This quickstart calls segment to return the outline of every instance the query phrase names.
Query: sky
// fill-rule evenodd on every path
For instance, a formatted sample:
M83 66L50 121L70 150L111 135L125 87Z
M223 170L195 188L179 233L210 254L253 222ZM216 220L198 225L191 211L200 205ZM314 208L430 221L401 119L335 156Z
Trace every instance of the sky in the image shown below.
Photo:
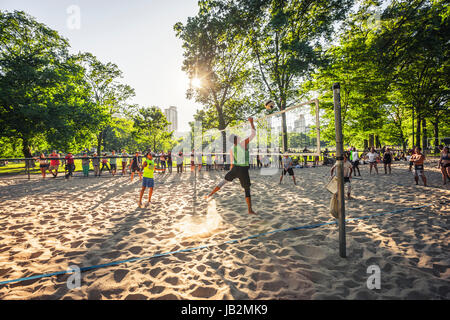
M70 42L72 53L90 52L102 61L115 63L123 73L122 82L136 89L136 97L129 102L145 106L158 106L163 109L173 105L177 107L178 113L179 131L189 131L188 122L193 120L193 115L201 106L191 100L186 100L186 91L189 85L188 76L181 70L183 58L182 41L176 38L173 27L176 22L186 23L188 17L196 15L198 11L197 0L38 0L0 0L0 9L9 11L18 10L24 11L58 32Z

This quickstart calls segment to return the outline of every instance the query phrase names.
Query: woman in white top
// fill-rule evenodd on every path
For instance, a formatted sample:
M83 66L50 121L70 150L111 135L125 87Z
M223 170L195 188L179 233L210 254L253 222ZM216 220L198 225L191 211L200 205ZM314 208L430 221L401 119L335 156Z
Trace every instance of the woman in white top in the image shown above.
M377 174L378 176L377 160L379 159L379 155L376 153L374 148L372 146L369 153L367 153L366 158L368 158L370 167L370 176L372 172L372 168L374 167Z

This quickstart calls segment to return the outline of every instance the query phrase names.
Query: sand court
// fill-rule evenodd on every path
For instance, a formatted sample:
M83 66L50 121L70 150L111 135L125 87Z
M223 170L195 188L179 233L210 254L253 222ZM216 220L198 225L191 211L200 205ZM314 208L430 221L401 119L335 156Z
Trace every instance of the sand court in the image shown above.
M439 172L427 171L430 187L416 186L406 166L395 164L392 176L368 176L368 166L362 166L362 180L353 180L352 185L354 199L346 202L347 217L352 218L427 205L426 208L348 222L347 227L348 259L339 258L337 225L325 225L318 228L280 232L232 243L227 242L278 229L333 222L328 210L330 195L325 187L330 167L296 169L297 187L287 178L278 186L279 174L261 177L255 169L251 171L253 206L258 215L248 216L243 191L237 182L229 183L208 202L202 198L224 177L224 172L199 172L194 186L194 173L155 175L156 183L151 205L147 208L137 208L138 194L141 184L137 176L132 183L128 177L57 180L52 179L31 181L6 179L0 181L0 282L66 270L72 265L87 267L119 261L123 263L82 272L80 289L68 289L66 282L70 274L0 285L0 299L323 299L327 298L346 299L450 299L449 201L450 190L440 186ZM378 264L382 275L381 290L367 289L367 267ZM129 259L147 257L191 248L198 249L159 257L128 262Z

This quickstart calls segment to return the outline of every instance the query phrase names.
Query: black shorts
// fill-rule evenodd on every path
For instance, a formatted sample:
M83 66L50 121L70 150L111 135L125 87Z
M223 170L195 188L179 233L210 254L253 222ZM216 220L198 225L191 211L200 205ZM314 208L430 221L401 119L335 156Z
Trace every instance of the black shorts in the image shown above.
M225 180L230 182L237 178L239 179L241 186L245 189L249 189L251 185L249 174L249 166L233 166L233 167L225 176Z
M383 163L386 164L391 164L392 162L392 160L384 160Z
M290 169L283 169L283 175L286 175L288 172L290 176L294 176L294 172L292 168L288 168Z
M424 174L424 165L415 165L415 175L418 176L423 176Z
M359 166L359 160L357 160L353 162L353 168L355 168Z
M448 163L444 165L441 166L444 168L449 168L450 167L450 163Z
M134 167L133 165L132 170L133 173L137 171L140 172L141 171L139 167Z
M111 168L111 170L117 170L117 165L115 164L110 164Z

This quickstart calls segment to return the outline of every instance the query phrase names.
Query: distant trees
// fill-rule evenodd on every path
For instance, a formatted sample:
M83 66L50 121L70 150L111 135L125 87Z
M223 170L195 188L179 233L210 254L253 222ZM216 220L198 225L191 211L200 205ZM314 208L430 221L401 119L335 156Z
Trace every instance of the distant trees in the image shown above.
M361 146L364 139L371 135L375 135L386 144L402 145L403 149L413 145L427 147L427 137L434 132L436 146L439 134L450 135L450 128L447 123L450 118L449 99L450 78L449 59L449 13L444 1L416 1L392 1L382 10L369 1L365 1L358 11L346 21L338 43L327 50L328 62L316 71L313 76L314 80L305 85L304 90L319 90L326 112L325 117L329 123L333 125L332 97L326 86L333 82L341 82L344 119L344 134L347 142ZM375 14L375 9L380 10L379 21L375 24L371 23ZM330 125L323 132L331 141Z
M35 151L54 149L76 152L96 144L98 153L105 147L109 149L142 149L150 144L150 138L153 146L166 146L172 143L170 134L164 133L167 122L163 116L154 122L152 135L137 122L132 113L143 108L128 103L129 99L134 96L134 91L131 87L120 82L122 73L114 63L103 63L90 53L68 54L69 43L56 32L23 12L0 12L0 157L19 156L31 157ZM144 134L134 135L140 129Z
M62 38L54 31L22 12L8 13L0 12L0 125L2 129L0 135L14 141L20 141L23 156L30 157L32 154L32 146L37 143L42 145L46 142L58 148L78 148L91 138L92 130L102 121L103 115L90 98L90 92L87 84L84 79L84 70L77 62L76 58L68 53L68 42Z
M206 75L204 86L187 92L204 106L204 113L198 115L206 125L222 129L249 115L261 112L263 101L269 98L275 102L279 111L302 99L309 99L319 96L322 120L322 138L334 142L334 121L331 84L340 81L345 142L360 147L370 144L392 144L404 146L423 145L432 134L436 145L438 136L450 136L449 117L449 15L448 6L444 0L376 1L371 0L355 1L269 0L201 0L198 15L189 19L186 25L178 23L175 27L185 49L184 70L192 77L198 74ZM229 101L220 94L239 92L233 100L238 109L226 108L216 102ZM283 145L287 146L286 120L283 116ZM228 77L217 70L235 70L234 77ZM240 63L240 68L232 69Z

